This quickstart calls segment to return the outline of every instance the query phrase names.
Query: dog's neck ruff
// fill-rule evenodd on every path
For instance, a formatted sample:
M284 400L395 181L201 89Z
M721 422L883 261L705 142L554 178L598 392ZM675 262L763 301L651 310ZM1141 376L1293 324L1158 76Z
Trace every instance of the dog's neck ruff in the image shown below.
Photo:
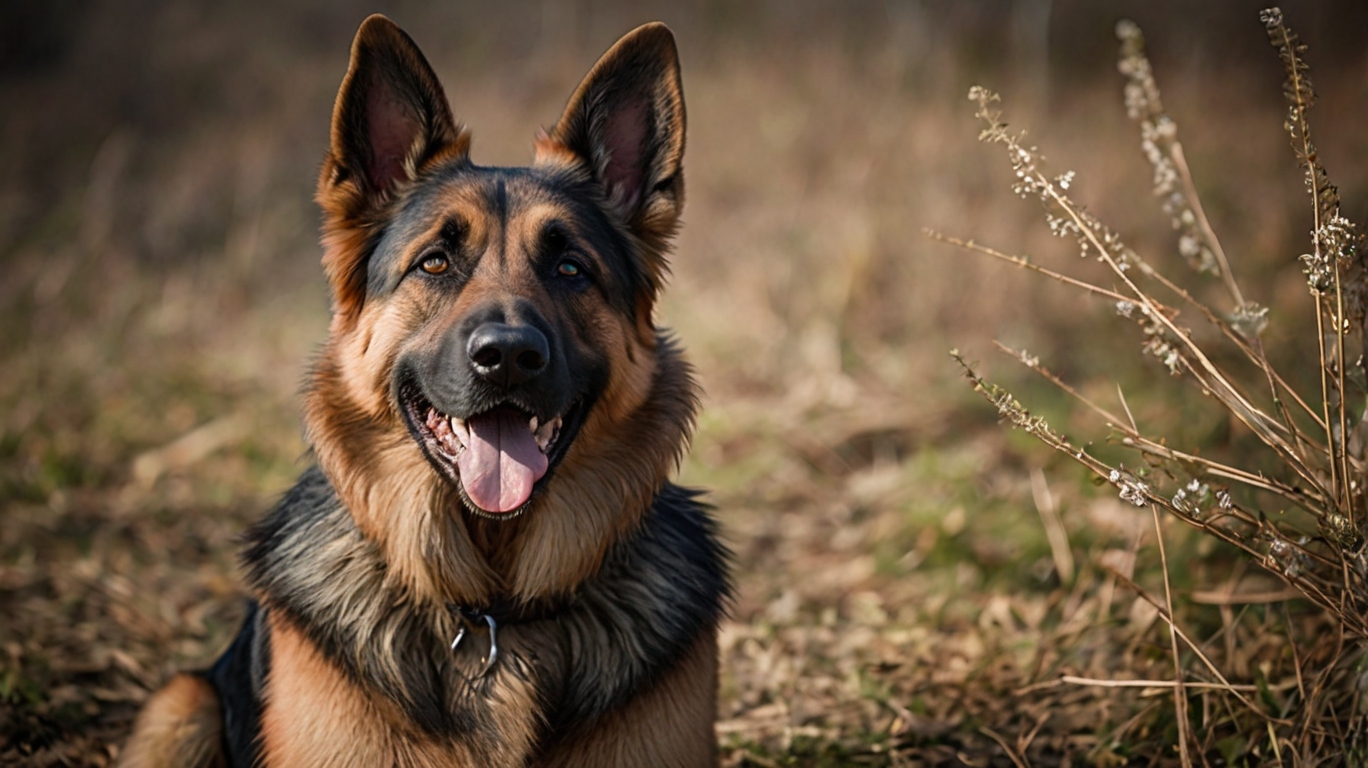
M591 721L625 703L678 658L702 632L719 622L729 595L727 553L716 537L715 526L693 492L666 484L635 531L609 548L600 568L562 600L524 604L496 600L485 606L467 606L476 622L493 617L499 653L486 655L487 674L474 674L449 649L461 623L448 605L416 600L388 577L381 548L363 535L321 471L308 469L274 511L248 533L247 576L265 612L275 613L302 632L325 658L356 682L397 703L417 725L436 736L452 736L473 728L490 727L485 699L502 676L510 675L533 685L548 706L547 733ZM583 674L583 669L613 669L614 675Z

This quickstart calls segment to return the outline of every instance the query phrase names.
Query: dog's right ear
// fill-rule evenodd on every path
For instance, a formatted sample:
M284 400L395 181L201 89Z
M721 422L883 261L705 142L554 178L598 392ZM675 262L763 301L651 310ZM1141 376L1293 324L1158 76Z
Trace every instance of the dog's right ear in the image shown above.
M599 186L607 204L645 247L652 292L658 288L666 269L664 254L677 228L683 205L683 160L686 120L678 54L673 33L663 23L648 23L626 34L603 55L578 87L555 126L542 134L536 145L536 165L575 165L589 174Z
M432 69L411 38L387 18L376 13L362 23L353 42L349 67L338 93L332 117L330 148L319 179L317 199L324 212L325 263L339 311L358 310L364 295L365 277L364 250L372 228L398 189L413 180L423 168L436 161L468 158L469 135L454 121L445 94Z

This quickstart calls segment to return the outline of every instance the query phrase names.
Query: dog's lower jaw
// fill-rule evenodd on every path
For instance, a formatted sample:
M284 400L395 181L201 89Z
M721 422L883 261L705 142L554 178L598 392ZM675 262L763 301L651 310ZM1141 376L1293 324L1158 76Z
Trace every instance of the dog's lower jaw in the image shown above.
M532 508L537 495L536 493L520 506L512 511L495 513L484 510L470 500L464 489L460 488L458 492L460 496L462 510L466 513L479 519L493 521L497 523L507 523L523 516Z

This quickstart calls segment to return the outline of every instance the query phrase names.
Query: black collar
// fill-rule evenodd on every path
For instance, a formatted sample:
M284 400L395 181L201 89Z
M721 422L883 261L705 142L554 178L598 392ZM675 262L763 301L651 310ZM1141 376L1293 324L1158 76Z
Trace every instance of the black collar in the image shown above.
M543 599L529 601L519 600L507 595L500 595L486 605L480 606L448 603L448 607L454 615L468 622L484 622L486 617L493 618L498 625L503 626L541 621L552 619L570 606L574 599L549 600Z

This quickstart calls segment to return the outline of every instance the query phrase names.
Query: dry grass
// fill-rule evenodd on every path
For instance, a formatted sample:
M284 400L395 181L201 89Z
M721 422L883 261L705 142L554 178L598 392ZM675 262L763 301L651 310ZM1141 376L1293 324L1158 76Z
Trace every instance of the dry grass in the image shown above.
M1368 522L1364 485L1364 357L1348 348L1364 346L1367 239L1342 213L1340 197L1311 138L1309 112L1315 101L1304 46L1276 7L1259 14L1285 71L1286 129L1311 199L1311 252L1299 257L1313 303L1314 327L1296 346L1305 358L1317 360L1318 396L1302 395L1271 362L1263 341L1270 309L1246 299L1202 206L1174 121L1165 113L1139 28L1127 20L1117 24L1128 113L1141 125L1142 145L1154 169L1154 193L1180 235L1177 248L1192 269L1218 278L1227 293L1220 309L1163 274L1069 195L1075 174L1047 177L1039 150L1006 128L995 94L975 86L969 94L985 127L979 139L1004 146L1016 177L1011 189L1021 197L1038 199L1053 234L1078 242L1082 256L1105 264L1115 289L1081 281L986 247L931 233L934 238L997 258L1113 302L1117 314L1141 326L1142 350L1223 409L1244 434L1278 464L1280 471L1265 473L1255 457L1232 461L1175 446L1177 442L1139 427L1119 387L1119 412L1110 411L1045 369L1036 357L998 345L1105 420L1114 443L1133 452L1131 466L1071 440L1006 390L984 380L957 352L952 353L976 390L997 407L1002 418L1118 489L1120 501L1152 510L1164 588L1163 601L1147 598L1169 627L1177 744L1182 765L1191 766L1193 748L1203 759L1216 753L1208 711L1199 739L1191 723L1190 668L1214 679L1209 689L1228 697L1216 722L1246 735L1264 730L1273 758L1302 764L1365 759L1368 718L1359 675L1368 636L1368 550L1361 530ZM1248 564L1264 569L1324 612L1329 630L1300 635L1289 622L1278 641L1286 650L1297 685L1284 698L1248 696L1246 691L1266 692L1267 684L1238 687L1181 626L1174 609L1160 508L1199 532L1242 551ZM1218 335L1205 340L1185 324L1183 308L1205 321ZM1244 366L1217 358L1220 341Z
M970 81L1002 71L975 59L976 34L996 26L873 4L743 12L595 4L595 13L557 10L391 9L432 55L483 162L524 162L535 127L551 120L593 56L632 23L658 14L680 32L690 110L689 204L664 313L698 363L709 397L684 480L710 488L737 556L740 596L724 636L721 739L727 764L1177 764L1170 616L1229 682L1226 687L1179 637L1195 754L1278 762L1266 730L1250 729L1250 707L1287 719L1332 653L1306 641L1337 631L1334 621L1224 544L1164 521L1171 610L1150 514L1124 503L1021 435L998 430L994 416L960 386L946 347L994 337L1035 351L1069 382L1116 372L1138 424L1221 461L1250 454L1237 426L1184 399L1119 343L1095 303L1046 280L1027 284L989 260L953 257L919 237L920 227L971 229L986 242L1016 243L1054 271L1070 270L1077 257L1034 225L1035 211L1001 193L1010 176L976 145L962 96ZM58 69L0 81L0 100L32 107L5 117L0 156L0 746L0 762L28 765L105 765L142 698L173 670L210 661L232 635L240 610L234 539L302 467L294 389L327 320L309 192L351 30L368 9L300 5L270 16L251 6L157 7L135 20L99 3ZM1312 316L1296 261L1308 211L1276 117L1275 87L1237 70L1186 70L1170 81L1168 112L1181 116L1196 181L1246 294L1276 309L1266 348L1278 371L1299 360L1281 342L1304 333ZM1079 197L1144 253L1171 244L1164 220L1135 199L1151 174L1109 82L1039 103L1028 117L1083 175ZM1341 105L1316 126L1341 179L1366 178L1360 114ZM1000 377L1060 425L1075 423L1069 398L1010 373ZM1329 80L1326 104L1354 104L1346 80ZM1116 395L1113 386L1081 383L1080 392L1098 403ZM1288 378L1303 393L1319 385L1293 365Z

